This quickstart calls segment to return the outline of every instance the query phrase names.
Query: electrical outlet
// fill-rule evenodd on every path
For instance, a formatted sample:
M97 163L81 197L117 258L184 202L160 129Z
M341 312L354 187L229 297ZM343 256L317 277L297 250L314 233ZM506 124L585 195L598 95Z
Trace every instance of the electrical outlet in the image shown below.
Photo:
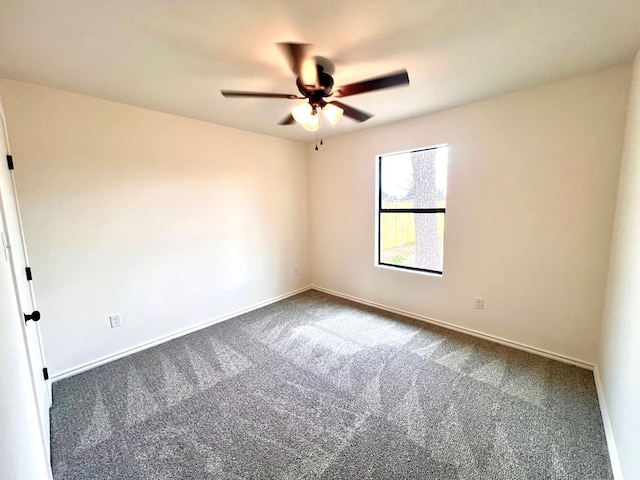
M481 297L475 297L475 301L474 303L475 309L477 309L482 310L484 307L484 299Z
M295 268L294 271L294 276L298 276L299 275L299 271L298 268Z
M120 314L116 313L117 314L113 314L109 315L110 322L111 328L115 328L121 326L122 324L121 318Z

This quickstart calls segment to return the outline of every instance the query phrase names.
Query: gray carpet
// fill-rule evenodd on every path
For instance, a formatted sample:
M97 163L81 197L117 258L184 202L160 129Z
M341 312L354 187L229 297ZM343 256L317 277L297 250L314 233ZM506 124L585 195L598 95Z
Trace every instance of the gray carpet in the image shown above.
M612 479L600 413L591 372L339 299L316 291L310 291L54 384L54 406L51 411L52 461L55 479L510 479Z

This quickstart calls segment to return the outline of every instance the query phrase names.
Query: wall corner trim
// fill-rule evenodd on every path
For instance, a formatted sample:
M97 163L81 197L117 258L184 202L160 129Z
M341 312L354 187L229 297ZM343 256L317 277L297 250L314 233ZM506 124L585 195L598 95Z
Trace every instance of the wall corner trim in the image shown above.
M310 286L306 286L255 304L209 320L195 326L175 332L135 346L117 352L63 371L55 373L51 377L51 383L55 382L127 356L180 337L236 317L306 291L313 288Z
M624 480L620 464L616 445L609 414L604 391L604 387L602 383L598 366L596 363L594 370L594 377L599 404L604 428L611 465L614 477L615 480Z

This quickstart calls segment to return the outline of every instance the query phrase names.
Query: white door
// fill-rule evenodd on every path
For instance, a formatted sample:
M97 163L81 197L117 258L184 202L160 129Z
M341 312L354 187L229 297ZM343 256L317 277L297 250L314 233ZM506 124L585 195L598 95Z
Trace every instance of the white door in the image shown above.
M22 225L16 193L5 117L0 104L0 205L3 220L1 244L2 256L10 261L13 279L18 298L18 303L21 310L20 314L25 342L28 350L34 391L38 402L42 437L49 455L49 409L51 405L51 395L50 384L45 366L39 323L36 303L30 273L26 248L22 229ZM32 318L26 321L24 314ZM47 321L45 313L43 320Z

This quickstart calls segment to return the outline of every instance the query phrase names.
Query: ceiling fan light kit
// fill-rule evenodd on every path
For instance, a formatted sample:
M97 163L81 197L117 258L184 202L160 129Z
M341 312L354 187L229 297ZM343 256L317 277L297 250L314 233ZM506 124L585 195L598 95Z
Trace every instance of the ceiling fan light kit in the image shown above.
M303 102L292 109L292 115L296 122L300 123L307 130L312 132L318 130L319 126L319 121L317 113L315 109L311 104L307 102Z
M222 95L226 97L256 97L269 98L300 99L304 101L293 108L290 115L281 121L279 125L289 125L295 122L300 123L305 129L313 132L318 130L320 126L320 110L332 125L336 125L340 119L344 115L362 123L374 115L336 101L327 102L324 98L335 97L339 98L402 85L409 85L408 73L405 69L378 77L350 84L334 89L334 79L325 69L327 60L320 57L312 57L308 55L308 44L292 43L279 44L286 54L293 72L296 76L296 85L302 96L289 94L225 90L221 90Z
M305 129L309 131L314 131L318 130L320 121L317 106L305 101L292 109L292 115L296 122L302 124ZM332 125L336 125L344 113L343 109L331 103L327 103L321 107L322 112L326 118Z

